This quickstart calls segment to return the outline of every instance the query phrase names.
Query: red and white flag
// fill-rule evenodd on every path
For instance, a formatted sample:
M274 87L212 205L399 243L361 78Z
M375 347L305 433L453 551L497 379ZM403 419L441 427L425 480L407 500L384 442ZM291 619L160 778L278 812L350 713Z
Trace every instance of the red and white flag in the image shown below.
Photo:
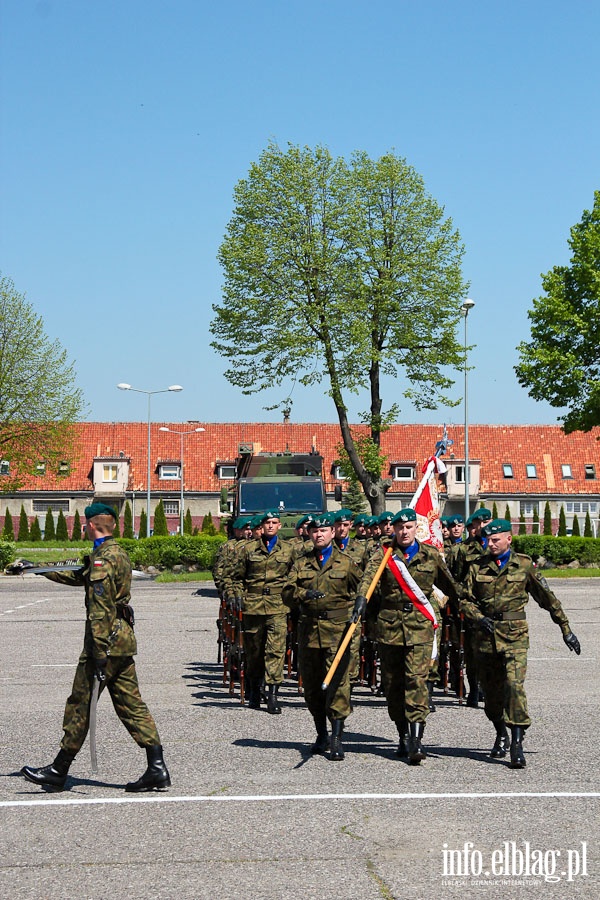
M443 553L443 536L441 527L437 478L447 472L447 468L439 457L433 456L426 461L422 469L423 477L409 505L417 513L417 541L433 545Z

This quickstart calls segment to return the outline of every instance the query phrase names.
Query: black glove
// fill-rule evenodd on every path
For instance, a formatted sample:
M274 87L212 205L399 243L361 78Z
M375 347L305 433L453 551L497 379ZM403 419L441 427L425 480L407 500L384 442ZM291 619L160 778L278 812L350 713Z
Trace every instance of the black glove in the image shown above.
M106 680L106 676L107 658L106 657L102 658L94 658L94 675L101 683Z
M366 612L368 601L364 596L358 595L356 598L352 615L351 619L352 623L357 623L359 619L364 618Z
M580 643L576 636L571 631L563 636L563 640L568 647L570 651L574 651L579 656L581 652L581 648Z
M483 617L479 622L479 627L486 633L490 635L494 634L495 626L495 622L489 617Z
M310 601L316 601L326 596L324 592L312 589L308 589L305 593L305 600Z

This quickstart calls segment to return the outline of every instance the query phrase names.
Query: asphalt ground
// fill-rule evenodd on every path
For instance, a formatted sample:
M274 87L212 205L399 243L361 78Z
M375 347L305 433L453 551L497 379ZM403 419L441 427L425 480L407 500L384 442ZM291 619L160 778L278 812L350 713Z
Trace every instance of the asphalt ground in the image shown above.
M63 712L84 633L82 590L61 587L36 576L0 578L1 679L0 730L0 893L4 898L95 898L205 898L357 900L431 900L443 897L600 897L598 722L599 583L588 578L552 582L583 648L580 658L569 652L551 618L532 601L527 609L532 637L526 686L533 724L526 736L526 769L514 770L488 756L495 735L482 710L460 707L454 695L437 694L438 710L429 717L424 738L429 757L418 768L394 756L397 738L382 700L364 687L355 692L355 711L347 722L344 762L309 756L313 723L293 680L285 680L280 717L246 708L224 687L216 653L217 600L211 584L194 596L195 585L135 582L133 595L140 652L137 661L142 693L157 721L173 783L169 792L138 795L125 794L123 785L143 772L146 758L117 720L107 695L102 696L98 712L99 775L91 777L88 742L74 763L64 793L47 793L21 778L20 766L49 764L58 750Z

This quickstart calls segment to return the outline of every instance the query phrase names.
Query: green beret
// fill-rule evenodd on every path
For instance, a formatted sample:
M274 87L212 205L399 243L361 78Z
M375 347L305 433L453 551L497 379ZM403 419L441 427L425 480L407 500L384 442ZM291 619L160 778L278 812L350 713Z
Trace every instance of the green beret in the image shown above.
M310 521L307 525L308 529L324 527L333 527L335 520L335 514L331 512L325 512L320 515L312 517Z
M272 518L276 519L280 519L280 514L278 510L268 510L259 515L259 520L261 524L267 520Z
M365 525L370 517L366 514L362 514L357 515L354 520L354 524L355 526L360 525Z
M507 532L512 533L512 527L511 522L505 519L494 519L486 524L483 529L483 533L487 536L495 534Z
M309 517L310 516L304 515L296 522L295 527L296 530L299 529L306 524Z
M417 516L415 510L411 508L404 508L394 515L392 519L392 524L404 523L408 522L412 522L417 520Z
M384 511L383 513L379 515L378 520L380 524L381 524L387 521L391 521L394 517L394 513L390 511Z
M250 518L249 523L248 523L252 529L253 529L261 525L263 520L262 515L259 514L254 516Z
M332 513L335 523L344 521L348 521L352 522L354 517L352 511L346 508L342 508Z
M248 516L239 516L233 523L233 528L239 530L243 529L249 525L252 521L252 517Z
M117 515L114 508L106 504L99 502L95 502L85 508L84 515L87 520L99 515L111 515L116 521Z
M484 507L483 507L474 511L471 517L473 521L478 519L484 521L492 519L492 514L490 510Z
M460 514L456 514L451 516L445 517L446 524L449 528L455 525L460 524L464 524L464 517Z

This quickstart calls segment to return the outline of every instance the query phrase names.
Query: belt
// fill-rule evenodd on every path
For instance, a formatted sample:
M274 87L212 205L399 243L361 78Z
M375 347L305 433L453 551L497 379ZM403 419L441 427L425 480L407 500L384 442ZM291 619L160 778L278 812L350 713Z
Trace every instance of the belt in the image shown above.
M396 603L387 601L380 607L383 609L390 609L399 610L403 612L408 613L412 612L414 608L414 604L410 601L400 601Z
M503 612L498 612L494 613L489 617L496 621L509 621L524 620L526 619L526 615L524 611L507 611Z
M313 611L308 611L301 607L301 614L305 617L320 620L327 620L337 622L347 621L349 617L349 613L348 609L325 610L312 612Z

